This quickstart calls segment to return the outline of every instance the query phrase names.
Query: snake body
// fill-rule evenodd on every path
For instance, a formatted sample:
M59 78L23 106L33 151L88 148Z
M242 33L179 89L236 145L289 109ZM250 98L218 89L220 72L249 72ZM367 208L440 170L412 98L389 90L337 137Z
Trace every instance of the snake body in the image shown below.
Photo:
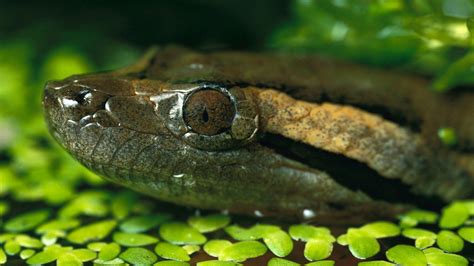
M400 73L374 69L315 56L229 52L201 53L179 47L167 47L162 49L152 49L134 65L118 70L104 73L73 76L61 81L51 81L46 85L43 102L47 121L52 135L76 159L108 180L163 200L199 208L227 210L234 213L309 218L332 221L390 217L407 208L406 198L418 203L420 198L450 201L474 196L474 104L474 93L465 91L444 95L429 91L429 79ZM446 147L437 136L437 130L442 127L453 127L458 137L457 147Z

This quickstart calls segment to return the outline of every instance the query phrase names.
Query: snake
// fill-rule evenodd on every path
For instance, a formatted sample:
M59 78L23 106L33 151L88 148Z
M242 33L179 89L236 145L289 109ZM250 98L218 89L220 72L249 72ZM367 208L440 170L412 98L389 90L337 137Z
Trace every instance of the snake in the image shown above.
M466 88L439 94L430 88L431 78L394 69L382 69L315 55L271 52L215 51L198 51L178 46L152 47L136 63L117 70L71 76L62 80L49 81L44 88L43 104L46 122L53 138L78 161L105 179L160 200L201 209L220 210L232 213L262 217L282 217L293 219L348 222L394 216L410 208L419 207L433 208L440 203L474 197L474 91ZM438 136L439 128L453 128L457 139L456 145L446 145Z

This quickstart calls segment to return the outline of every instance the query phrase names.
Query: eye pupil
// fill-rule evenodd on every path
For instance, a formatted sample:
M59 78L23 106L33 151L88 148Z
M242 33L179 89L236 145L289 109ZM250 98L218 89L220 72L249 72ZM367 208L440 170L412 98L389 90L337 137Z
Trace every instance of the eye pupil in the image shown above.
M230 98L222 92L215 90L201 90L190 95L186 101L183 110L183 114L185 122L191 129L197 133L205 135L214 135L222 132L231 127L235 112L233 104Z
M207 123L209 120L209 116L207 110L205 109L203 113L202 120Z

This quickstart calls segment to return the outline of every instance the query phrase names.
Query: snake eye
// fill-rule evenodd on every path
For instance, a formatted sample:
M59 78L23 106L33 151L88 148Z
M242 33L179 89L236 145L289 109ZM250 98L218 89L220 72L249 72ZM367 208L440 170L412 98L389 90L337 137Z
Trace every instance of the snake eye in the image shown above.
M209 90L200 90L190 95L186 101L183 109L184 121L192 130L199 134L211 136L220 133L230 128L235 115L235 108L230 98L220 91L207 89Z

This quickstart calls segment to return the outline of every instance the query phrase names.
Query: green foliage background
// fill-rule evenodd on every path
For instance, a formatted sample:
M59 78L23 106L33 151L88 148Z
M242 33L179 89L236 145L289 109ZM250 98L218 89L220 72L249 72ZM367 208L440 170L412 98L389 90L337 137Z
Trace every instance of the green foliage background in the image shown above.
M79 1L69 1L67 6L59 2L29 4L0 2L0 240L5 228L5 223L20 214L39 209L48 210L48 219L52 219L71 208L78 213L69 217L81 217L81 222L109 218L119 221L131 215L148 214L161 210L152 201L122 189L118 196L113 196L111 191L116 190L72 160L48 135L43 119L40 100L43 86L46 80L63 78L70 75L120 67L132 62L150 45L174 43L205 49L281 50L298 53L318 53L386 68L396 68L433 77L432 89L442 93L451 89L474 85L474 54L472 50L474 43L474 2L470 0L397 0L358 1L342 0L323 1L309 0L285 1L210 1L161 1L154 3L143 2L136 4L83 3ZM184 221L194 212L180 208L179 219ZM84 195L86 204L70 207L78 195ZM135 206L117 207L125 199L133 199Z

